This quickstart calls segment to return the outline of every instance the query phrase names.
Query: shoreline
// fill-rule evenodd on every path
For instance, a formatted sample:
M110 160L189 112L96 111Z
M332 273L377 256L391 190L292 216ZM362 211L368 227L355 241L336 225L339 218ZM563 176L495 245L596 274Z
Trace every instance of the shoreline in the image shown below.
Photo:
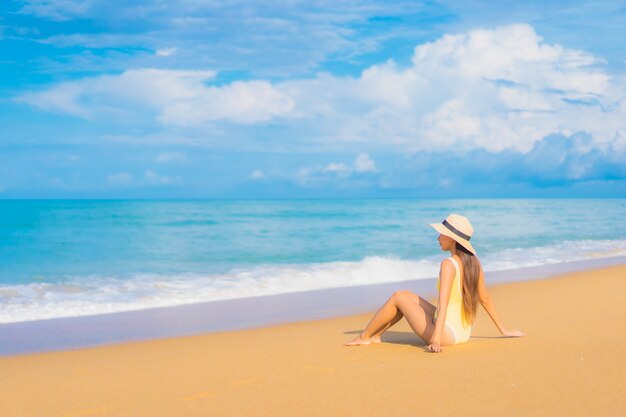
M440 354L429 353L424 343L413 333L405 319L383 334L382 343L356 347L342 346L366 325L373 312L235 331L117 344L83 349L0 357L0 415L27 417L61 417L92 415L99 417L146 416L156 417L187 416L284 416L320 417L358 414L368 417L377 417L382 413L401 416L422 415L482 417L517 416L623 416L626 412L626 399L623 395L626 367L623 358L626 335L613 327L626 319L626 305L622 301L626 285L626 263L543 279L496 284L489 289L502 323L508 328L525 331L526 338L502 338L485 311L479 307L469 343L444 347Z
M199 303L95 315L0 324L0 357L86 348L130 342L250 329L359 314L378 308L393 291L400 289L408 289L426 298L434 296L436 278L325 289ZM521 268L487 273L487 284L490 288L497 285L546 279L574 272L580 272L617 265L626 265L626 255L588 260Z

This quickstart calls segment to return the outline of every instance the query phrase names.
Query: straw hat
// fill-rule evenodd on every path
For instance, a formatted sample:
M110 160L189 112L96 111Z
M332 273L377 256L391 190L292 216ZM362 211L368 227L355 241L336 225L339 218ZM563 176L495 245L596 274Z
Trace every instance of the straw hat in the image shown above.
M456 214L450 214L441 224L437 223L429 224L440 233L453 239L476 256L476 250L474 249L469 241L474 231L474 230L470 222L466 217Z

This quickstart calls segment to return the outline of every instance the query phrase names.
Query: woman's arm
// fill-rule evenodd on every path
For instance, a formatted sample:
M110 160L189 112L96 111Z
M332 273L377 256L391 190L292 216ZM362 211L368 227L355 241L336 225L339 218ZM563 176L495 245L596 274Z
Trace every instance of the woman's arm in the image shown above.
M448 304L455 275L455 271L454 266L449 259L444 259L441 264L440 271L440 285L438 301L437 315L434 332L429 343L428 349L435 352L441 352L441 339L445 322Z
M506 336L515 336L513 337L525 336L525 334L519 331L515 330L508 330L504 328L497 315L495 308L487 291L485 284L484 274L481 265L480 269L480 273L478 283L479 300L481 304L492 320L495 325L501 333Z

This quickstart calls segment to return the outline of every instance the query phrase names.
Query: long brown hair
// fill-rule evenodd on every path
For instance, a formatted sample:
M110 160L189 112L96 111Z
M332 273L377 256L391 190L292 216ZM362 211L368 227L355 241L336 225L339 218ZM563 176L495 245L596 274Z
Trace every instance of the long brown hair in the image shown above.
M462 295L463 301L463 319L465 323L472 324L475 318L478 301L478 284L480 273L480 264L478 258L457 242L456 242L456 254L460 257L463 264Z

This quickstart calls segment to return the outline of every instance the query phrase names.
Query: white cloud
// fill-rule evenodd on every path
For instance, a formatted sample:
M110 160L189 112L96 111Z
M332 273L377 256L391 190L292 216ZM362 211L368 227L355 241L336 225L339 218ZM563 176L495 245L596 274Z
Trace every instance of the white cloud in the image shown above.
M229 120L245 124L268 120L275 116L288 113L294 107L291 99L274 88L269 82L263 81L235 82L222 87L206 86L205 82L217 74L213 71L144 69L133 69L116 76L109 75L62 83L43 92L26 93L16 98L18 102L23 102L44 110L62 112L87 119L93 119L123 112L132 113L152 112L158 121L168 125L190 126L218 120Z
M569 50L557 45L544 44L542 39L531 26L522 24L502 27L491 30L481 29L458 35L446 35L437 41L417 46L413 58L414 70L421 74L444 70L456 75L462 75L468 78L484 78L490 80L503 80L537 88L555 88L570 91L577 91L591 93L601 93L606 86L607 76L588 67L599 61L592 55L583 51Z
M116 186L126 186L132 184L134 179L133 176L127 173L117 173L115 174L109 175L107 178L107 182L109 185Z
M167 57L173 55L177 50L177 48L173 47L171 48L156 49L155 54L157 56Z
M29 14L33 14L37 16L44 17L54 20L66 20L73 17L85 15L91 8L95 0L25 0L25 4L19 11L19 13Z
M254 180L259 179L264 177L264 174L262 170L257 169L250 174L250 178Z
M345 181L361 182L368 177L372 177L373 173L377 172L374 161L365 153L361 153L357 155L352 168L342 162L332 162L325 166L306 167L299 170L296 176L296 181L302 185L307 186L317 186L326 183L335 183Z
M158 174L158 173L150 170L146 170L144 174L145 181L149 184L166 185L172 184L176 182L176 179L168 176Z
M355 142L393 147L409 151L430 150L463 150L483 148L496 152L508 148L528 152L535 142L552 133L566 134L582 131L590 133L598 146L605 146L626 136L626 81L624 77L609 77L602 69L603 61L589 53L548 44L529 25L512 25L491 29L479 29L456 35L446 35L435 41L419 45L415 49L410 67L402 68L391 61L369 67L357 77L341 77L321 73L313 79L298 79L272 83L263 80L237 81L219 86L206 85L216 74L211 71L182 71L147 69L129 70L117 76L108 75L59 84L45 91L23 94L18 100L48 111L63 112L87 119L93 119L123 111L129 114L147 115L164 125L183 128L212 127L223 121L226 133L234 124L247 125L279 119L285 136L276 139L296 144L304 140L322 142L329 147L342 148L353 147Z
M89 119L91 116L89 111L76 102L76 97L81 94L81 89L79 85L69 83L58 85L46 91L35 93L27 93L16 98L16 101L26 103L45 111L65 113L85 119Z
M74 33L70 34L59 34L44 38L37 38L36 41L40 43L47 44L62 48L77 47L102 49L111 48L122 48L131 45L137 47L148 48L153 41L152 37L148 35L140 33L131 35L127 34L109 33Z
M215 76L215 71L193 71L149 69L137 69L126 71L118 76L107 75L62 83L46 91L29 93L24 94L16 98L17 101L29 104L43 110L65 112L82 118L89 119L117 114L122 110L130 111L134 108L144 111L149 110L158 111L164 109L172 102L190 100L197 96L198 88L203 88L203 82Z
M435 12L438 7L427 7L412 0L397 0L392 3L367 0L353 0L346 2L317 0L314 8L306 1L221 0L217 1L178 0L157 1L151 0L118 1L95 0L18 0L23 6L19 12L40 18L56 20L84 19L95 23L86 34L84 25L52 27L50 33L72 29L67 38L47 39L53 42L76 42L76 46L103 48L128 48L130 57L99 53L97 58L84 64L87 72L109 69L142 66L138 62L155 62L145 55L146 50L155 51L169 48L174 44L182 48L176 55L177 65L183 67L207 66L240 70L244 72L269 74L273 77L305 73L310 74L330 57L334 60L348 59L380 49L385 41L395 38L410 37L413 33L422 32L423 28L416 28L407 17ZM67 75L67 62L81 61L82 47L76 51L63 51L63 68L53 67ZM371 24L371 20L381 16L398 19L392 25ZM81 38L87 42L82 45Z
M165 152L157 155L154 160L158 163L159 163L182 162L186 160L186 156L185 153L179 152Z
M350 172L350 170L345 164L341 163L330 163L329 165L322 169L322 172L337 173L337 174L348 173Z
M608 143L626 132L626 81L609 77L601 68L603 61L588 53L547 44L527 25L513 25L487 30L476 30L458 35L446 35L436 41L416 46L410 67L400 68L392 61L368 68L357 78L341 78L323 74L313 80L292 81L278 86L292 95L297 104L294 112L302 117L310 117L316 126L320 125L319 117L331 128L320 132L324 141L358 141L388 145L412 151L429 150L485 148L494 151L510 148L522 151L530 150L533 143L549 134L582 131L591 132L599 144Z
M260 122L269 120L276 116L286 115L290 113L294 105L293 100L287 95L282 93L268 82L264 81L239 81L220 87L205 87L196 89L197 95L187 100L179 100L164 107L158 120L165 124L184 126L193 126L216 120L228 120L244 124Z
M376 168L375 163L368 154L364 153L360 153L362 154L357 155L356 159L354 163L354 167L355 171L360 172L375 172Z
M121 187L145 185L169 185L178 182L179 178L162 175L152 170L146 170L143 175L136 178L132 175L126 172L113 174L107 177L107 185L115 187Z

